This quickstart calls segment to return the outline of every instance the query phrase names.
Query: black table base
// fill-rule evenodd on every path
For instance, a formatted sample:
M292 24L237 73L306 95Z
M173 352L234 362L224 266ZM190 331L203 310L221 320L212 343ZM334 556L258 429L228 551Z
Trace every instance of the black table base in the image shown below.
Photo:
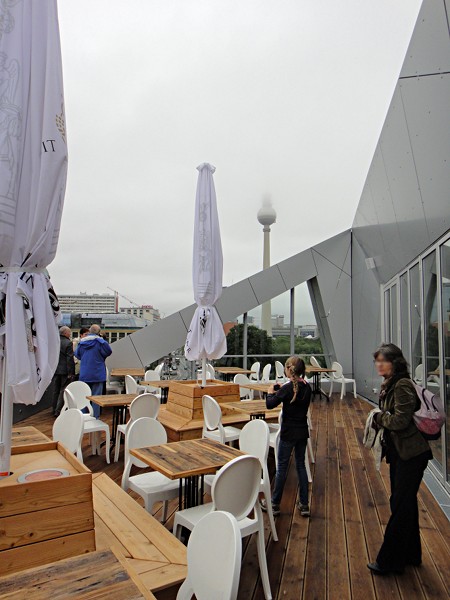
M312 400L314 400L314 396L318 395L320 399L321 395L322 396L329 402L329 397L321 388L320 383L321 373L319 372L312 372L313 381L312 390Z
M192 476L180 479L179 488L179 510L189 508L203 504L204 486L204 475L199 476Z

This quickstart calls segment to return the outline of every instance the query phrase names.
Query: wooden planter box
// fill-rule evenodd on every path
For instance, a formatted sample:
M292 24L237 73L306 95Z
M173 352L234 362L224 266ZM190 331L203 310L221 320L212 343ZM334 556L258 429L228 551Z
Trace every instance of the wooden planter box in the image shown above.
M7 575L15 572L95 550L95 538L92 493L92 473L59 443L50 442L45 444L25 446L14 448L11 460L11 470L13 474L9 478L0 480L0 575ZM63 468L70 472L70 476L54 479L24 483L18 483L17 479L21 474L42 468Z

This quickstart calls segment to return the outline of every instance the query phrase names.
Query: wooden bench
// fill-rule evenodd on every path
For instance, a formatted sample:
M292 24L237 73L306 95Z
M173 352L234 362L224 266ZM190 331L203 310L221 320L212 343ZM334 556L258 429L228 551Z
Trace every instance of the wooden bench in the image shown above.
M175 598L179 587L187 575L187 558L185 546L111 479L105 473L93 474L93 494L96 546L97 550L111 549L122 561L128 572L140 589L144 589L153 593L159 600Z

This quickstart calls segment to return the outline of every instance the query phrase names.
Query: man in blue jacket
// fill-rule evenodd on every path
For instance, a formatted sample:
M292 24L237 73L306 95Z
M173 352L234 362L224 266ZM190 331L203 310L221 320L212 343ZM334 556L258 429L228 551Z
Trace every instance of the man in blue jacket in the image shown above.
M80 360L80 367L79 380L85 382L90 386L93 396L102 395L104 382L106 381L106 373L105 360L112 352L110 345L100 335L101 328L97 325L92 325L89 330L89 334L80 341L75 353L76 358ZM100 414L100 406L95 403L92 403L95 418L99 418Z

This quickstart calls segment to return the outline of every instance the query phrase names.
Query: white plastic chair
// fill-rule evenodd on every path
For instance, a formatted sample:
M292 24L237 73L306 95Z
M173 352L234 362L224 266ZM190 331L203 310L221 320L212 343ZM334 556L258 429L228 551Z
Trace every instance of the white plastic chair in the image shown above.
M325 383L330 384L331 387L331 378L329 374L325 373L321 373L320 372L319 377L320 384ZM322 368L322 366L318 361L312 354L310 357L310 362L311 366L319 368ZM331 388L330 386L330 396L331 394ZM309 381L313 379L312 376Z
M206 367L207 375L207 379L216 379L216 376L214 367L209 363L207 363Z
M254 381L259 382L260 370L260 362L256 361L251 365L250 369L252 372L250 375L250 381Z
M268 514L273 537L274 541L278 541L274 518L272 510L270 481L267 464L267 460L269 449L270 433L268 425L264 420L256 419L248 422L243 428L239 440L239 446L241 451L249 455L255 456L260 460L262 472L262 476L260 490L264 495L268 508ZM204 478L204 485L206 493L211 493L213 482L216 475L206 475Z
M84 421L82 413L79 410L71 408L61 412L54 423L52 433L53 441L60 442L71 452L75 454L82 463L83 461L81 446L81 441L83 434Z
M124 385L122 381L115 380L111 380L110 372L108 368L106 368L106 392L107 394L111 394L115 393L119 394L123 393L124 389Z
M64 394L65 403L69 408L76 408L82 413L83 421L83 435L91 434L91 441L92 455L96 454L100 455L100 445L96 434L104 431L106 440L105 447L106 461L110 465L110 430L108 424L93 416L93 410L90 402L85 395L83 396L79 393L80 385L75 388L74 384L85 383L83 382L74 382L65 387ZM88 389L87 395L91 395L91 391L88 385L84 384ZM87 409L88 413L83 413L83 409ZM82 462L82 457L79 457Z
M205 515L216 510L230 512L236 518L242 537L257 533L257 549L262 583L266 600L272 599L268 574L265 549L263 517L259 503L259 494L261 482L261 464L257 457L246 455L236 458L227 463L217 474L212 485L212 502L176 512L174 520L174 533L178 538L181 534L181 528L185 527L192 531ZM253 518L248 516L253 509Z
M279 427L275 429L270 429L269 443L269 447L273 448L274 451L275 465L277 468L278 458L278 447L280 438L281 426L282 415L282 411L280 411L279 416ZM310 466L309 461L308 450L313 458L313 451L311 442L309 437L308 439L307 446L307 450L305 453L305 466L307 473L309 483L312 483L312 475ZM315 463L315 459L312 458L311 462Z
M222 426L222 413L219 405L215 399L208 395L204 395L202 399L202 403L204 419L202 437L218 441L225 444L238 439L242 430L232 426Z
M154 368L155 371L159 376L160 379L161 374L164 364L164 362L161 363L157 365L158 366Z
M266 364L268 365L265 365L262 372L261 381L263 383L269 383L270 379L270 375L272 367L271 364Z
M331 372L330 385L330 397L333 392L333 383L341 384L341 392L340 399L342 400L344 395L346 395L346 383L353 384L353 390L354 398L357 398L356 391L356 383L355 379L345 378L343 374L343 367L337 362L333 362L331 367L335 372Z
M131 449L153 446L167 443L167 434L161 423L154 419L147 417L142 417L131 422L127 430L125 440L125 455L124 468L121 485L126 492L129 488L143 498L146 510L151 513L154 502L163 501L163 508L162 521L167 520L167 506L169 500L178 497L179 489L179 481L170 479L156 471L134 475L130 477L130 472L133 465L143 469L149 466L129 453Z
M153 370L146 370L144 377L144 381L160 381L160 372ZM156 387L150 386L140 386L150 393L154 395L161 400L161 389Z
M188 576L179 589L176 600L190 600L195 593L196 600L236 600L238 591L241 567L242 553L241 535L236 519L232 514L222 511L214 511L204 516L195 527L189 539L187 549Z
M117 462L119 458L120 443L122 433L126 437L127 429L132 422L142 417L149 417L157 420L160 406L160 400L154 395L147 392L136 397L132 402L129 408L130 412L130 420L126 423L118 425L116 434L114 462Z
M283 364L279 361L275 361L276 382L280 383L284 383L286 381L285 372Z
M140 394L145 392L146 390L146 386L142 386L137 384L137 383L133 376L127 375L125 377L125 388L126 394Z
M253 400L253 391L247 388L241 387L239 389L240 400ZM250 379L244 374L239 373L235 375L233 380L235 384L240 385L250 384Z

